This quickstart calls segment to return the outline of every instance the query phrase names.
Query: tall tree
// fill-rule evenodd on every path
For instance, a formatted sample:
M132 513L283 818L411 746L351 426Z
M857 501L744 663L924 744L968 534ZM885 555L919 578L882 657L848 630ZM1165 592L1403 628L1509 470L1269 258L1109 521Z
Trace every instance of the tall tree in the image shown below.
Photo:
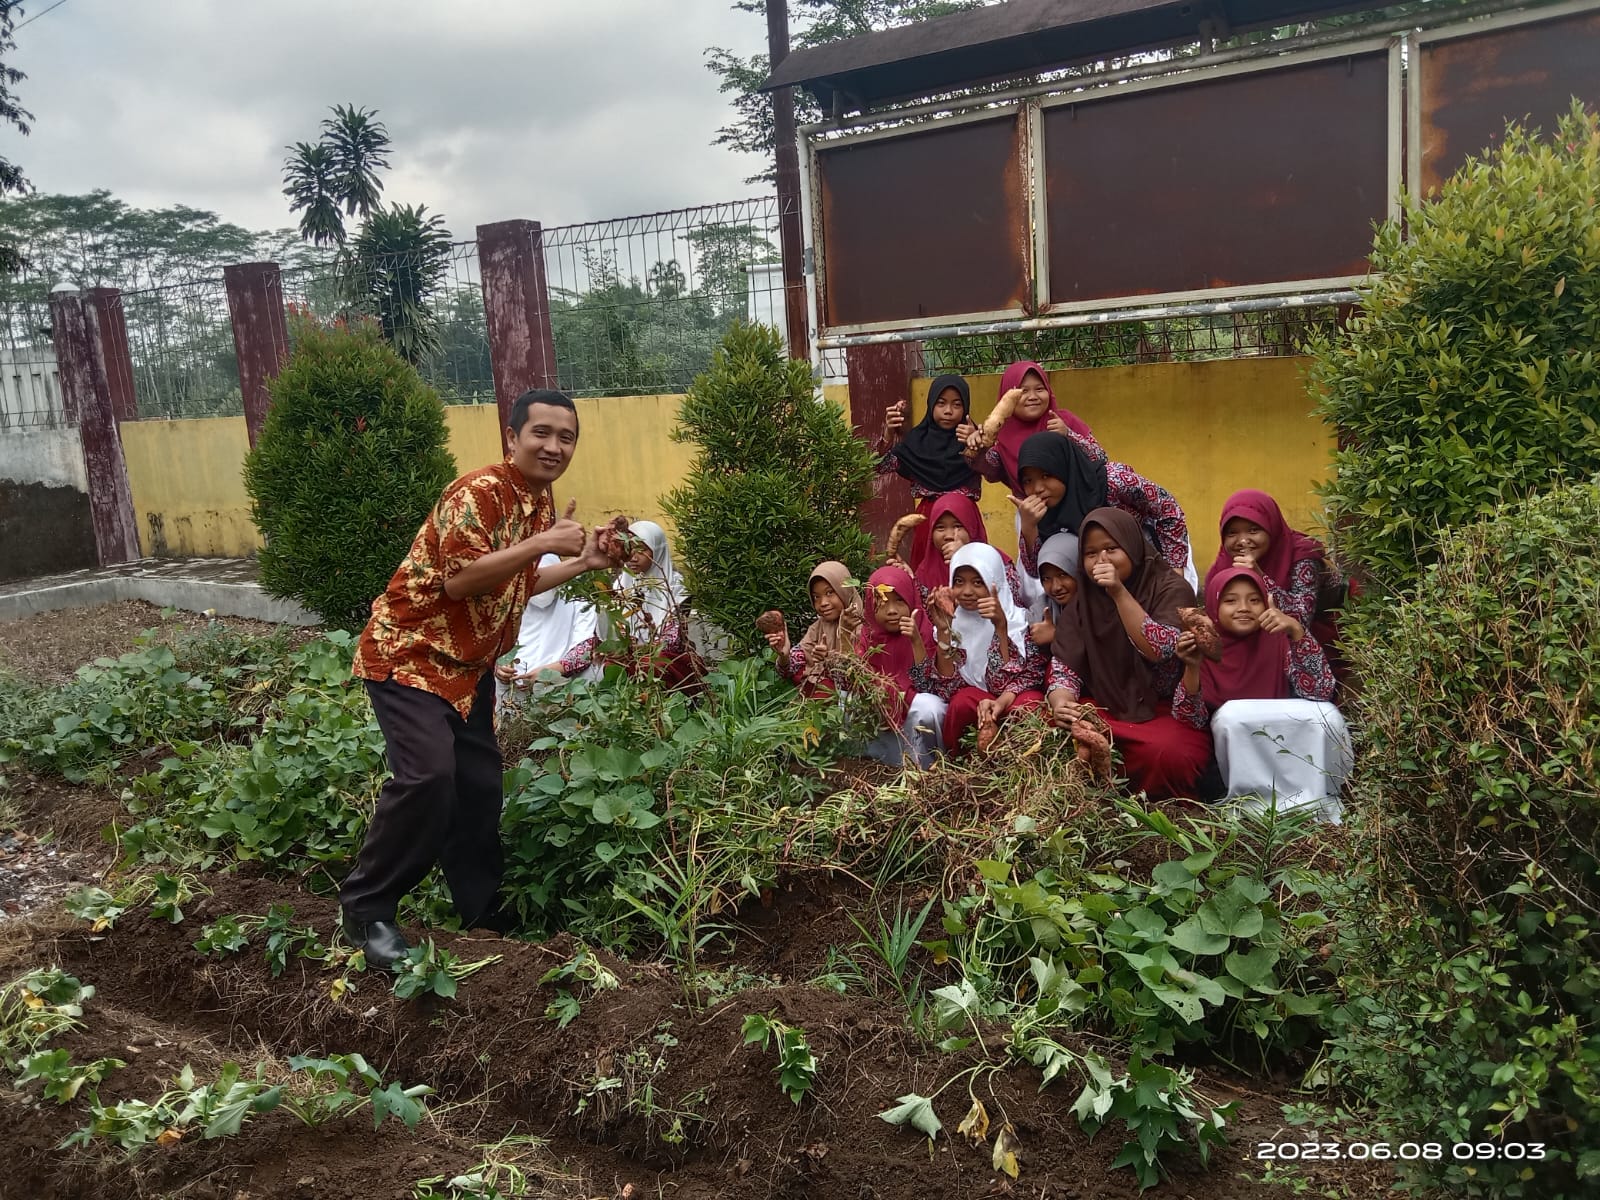
M982 6L984 0L790 0L791 44L797 50ZM751 184L774 181L775 171L772 163L775 147L771 98L757 90L771 71L766 53L744 57L725 47L709 47L705 52L708 68L721 79L720 90L731 98L736 119L718 129L712 144L761 155L769 165L745 181ZM822 113L809 95L798 89L794 93L796 123L801 124L821 120ZM766 0L735 0L732 8L765 18Z
M12 89L26 79L26 74L9 65L10 54L15 48L13 33L15 19L23 10L20 0L0 0L0 126L8 124L25 136L30 133L33 114L21 106ZM0 197L27 191L30 187L19 166L0 155ZM24 260L16 245L8 239L0 240L0 274L10 274L20 269Z
M439 214L428 216L425 206L394 205L372 212L341 258L341 273L348 298L357 305L370 306L386 339L405 360L417 366L433 358L440 351L439 316L429 305L429 299L442 284L449 270L450 236Z
M301 237L317 246L341 245L346 235L340 209L339 178L333 151L327 145L299 142L290 148L290 156L285 160L283 193L291 199L291 212L301 213L299 228Z
M336 186L347 216L369 217L378 205L382 189L377 172L387 169L390 140L385 125L375 120L377 111L348 105L335 105L334 116L322 122L323 135L322 144L331 150L337 171Z

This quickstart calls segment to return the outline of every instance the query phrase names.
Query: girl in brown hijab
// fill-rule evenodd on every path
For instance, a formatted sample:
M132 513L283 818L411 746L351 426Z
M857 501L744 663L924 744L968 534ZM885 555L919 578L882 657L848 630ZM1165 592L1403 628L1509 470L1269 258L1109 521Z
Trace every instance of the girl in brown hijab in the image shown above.
M1080 707L1093 705L1109 725L1129 778L1153 800L1192 794L1212 752L1206 735L1173 717L1170 704L1184 666L1175 653L1181 632L1178 608L1196 606L1195 592L1146 539L1136 518L1109 506L1088 512L1079 531L1082 591L1058 618L1048 685L1051 720L1064 725L1078 717Z
M779 671L796 683L804 694L814 697L834 691L829 669L838 654L854 654L862 626L864 609L860 591L845 564L830 560L818 564L808 580L809 595L818 617L807 630L799 644L791 646L787 629L766 635L767 641L777 653Z

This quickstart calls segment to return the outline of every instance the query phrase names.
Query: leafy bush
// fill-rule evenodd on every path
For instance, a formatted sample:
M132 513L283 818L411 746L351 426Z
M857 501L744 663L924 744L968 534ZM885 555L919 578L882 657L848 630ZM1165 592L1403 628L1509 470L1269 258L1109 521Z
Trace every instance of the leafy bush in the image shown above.
M308 321L296 329L294 357L271 385L272 405L257 445L245 461L245 480L254 520L265 542L260 554L261 583L273 595L300 601L331 626L356 632L365 624L372 599L382 592L437 498L456 473L439 398L373 328L323 329Z
M1393 221L1379 229L1371 262L1376 278L1345 331L1312 340L1313 382L1322 414L1340 434L1336 476L1322 490L1344 560L1386 587L1405 588L1434 556L1440 529L1485 517L1502 503L1527 497L1560 476L1582 480L1600 468L1600 206L1600 121L1577 104L1548 141L1512 125L1501 144L1469 163L1427 204L1406 203L1407 238Z
M765 326L738 324L727 333L709 371L697 378L681 407L675 440L695 443L700 449L686 482L664 498L664 508L675 523L683 569L698 612L729 634L736 649L752 653L763 644L751 624L762 611L778 606L793 620L810 611L807 580L817 561L836 558L864 579L872 540L859 524L859 507L868 494L874 470L870 449L853 434L838 405L816 400L809 365L785 358L779 333Z
M1351 995L1338 1016L1345 1026L1329 1065L1364 1094L1397 1132L1427 1131L1438 1142L1542 1142L1550 1161L1443 1164L1454 1194L1543 1197L1593 1195L1600 1159L1600 834L1600 486L1580 485L1539 497L1442 537L1439 558L1407 599L1365 605L1346 644L1365 685L1356 714L1364 743L1356 781L1363 798L1367 872L1345 924L1343 977Z
M698 917L774 883L779 847L794 834L793 822L777 815L825 789L819 768L830 758L818 745L838 709L803 700L761 659L727 661L704 678L705 690L693 709L683 694L612 666L598 683L575 682L542 697L533 716L546 723L524 759L507 773L503 831L507 844L505 888L526 923L545 932L563 928L615 945L626 945L642 927L660 936L671 951L693 955ZM672 852L679 842L687 844L681 861Z

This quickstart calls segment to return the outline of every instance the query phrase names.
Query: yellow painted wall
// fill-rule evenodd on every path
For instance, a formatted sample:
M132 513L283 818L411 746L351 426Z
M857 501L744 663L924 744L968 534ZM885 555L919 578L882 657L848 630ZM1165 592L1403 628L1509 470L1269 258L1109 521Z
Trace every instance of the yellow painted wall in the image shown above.
M1306 359L1289 357L1264 357L1051 371L1051 386L1059 403L1087 421L1110 456L1170 491L1182 505L1189 523L1197 568L1202 577L1219 549L1218 520L1224 499L1238 489L1254 486L1277 498L1291 527L1311 532L1321 527L1321 506L1312 489L1329 475L1335 442L1332 432L1314 415L1303 377ZM980 507L994 543L1009 551L1015 549L1015 516L1004 485L986 484ZM997 401L1000 375L970 375L974 416L983 420ZM927 379L913 382L913 420L926 412Z
M1333 436L1312 413L1301 375L1304 360L1286 357L1053 371L1051 384L1060 402L1088 421L1111 456L1172 491L1188 515L1197 563L1202 575L1217 551L1217 517L1226 495L1241 487L1259 487L1275 495L1295 528L1315 529L1320 521L1313 485L1329 473ZM248 441L242 416L195 420L127 422L121 428L143 552L155 555L245 555L259 547L240 473ZM579 518L594 524L619 513L672 526L659 506L662 495L681 482L690 467L693 447L670 440L681 396L655 395L577 400L582 430L577 455L555 489L558 506L576 497ZM497 412L491 404L445 408L451 450L462 473L498 460L503 452ZM1015 550L1014 513L1002 485L986 485L981 507L996 545ZM997 400L999 375L971 376L975 414L982 420ZM913 420L925 412L927 379L913 383ZM848 408L848 389L830 384L824 394Z
M242 462L248 450L248 436L243 416L201 419L132 421L119 425L143 554L157 556L245 556L260 546L242 479Z

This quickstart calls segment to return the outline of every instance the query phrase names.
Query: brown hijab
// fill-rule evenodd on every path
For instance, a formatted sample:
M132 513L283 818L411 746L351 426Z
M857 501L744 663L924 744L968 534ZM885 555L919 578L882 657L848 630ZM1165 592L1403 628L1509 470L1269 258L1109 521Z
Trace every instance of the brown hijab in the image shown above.
M808 593L813 582L820 578L830 586L843 604L843 611L837 622L827 622L819 618L812 623L803 637L799 647L806 655L805 678L816 681L827 675L827 659L835 651L854 652L863 620L863 600L858 586L851 585L851 572L843 563L830 560L819 564L808 579Z
M1154 688L1153 664L1143 658L1127 636L1113 598L1081 569L1082 586L1075 604L1069 605L1057 622L1052 653L1082 679L1084 692L1115 719L1137 723L1151 720L1162 697ZM1182 575L1172 569L1146 539L1136 518L1118 509L1104 506L1088 513L1079 531L1080 548L1090 528L1098 526L1126 552L1134 566L1124 585L1152 620L1177 628L1177 608L1196 606L1196 595Z

